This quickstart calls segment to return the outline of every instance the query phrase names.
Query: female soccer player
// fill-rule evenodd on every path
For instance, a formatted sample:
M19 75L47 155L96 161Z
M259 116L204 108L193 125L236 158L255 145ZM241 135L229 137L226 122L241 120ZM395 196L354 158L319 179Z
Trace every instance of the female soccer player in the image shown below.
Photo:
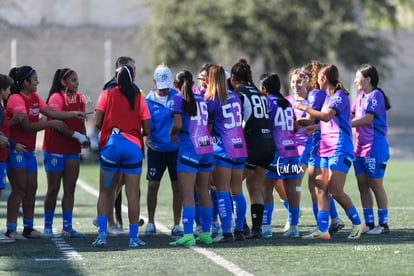
M261 93L256 87L253 82L250 66L245 59L241 59L231 68L231 82L242 103L242 113L244 126L243 130L246 143L247 153L247 158L245 164L244 177L246 181L251 203L252 230L251 235L247 238L258 239L262 238L262 224L264 205L264 199L262 191L265 173L275 154L275 147L271 131L266 96Z
M389 147L387 139L387 131L386 110L391 108L388 98L382 90L377 87L379 79L378 73L375 67L369 64L363 64L357 69L355 80L357 87L360 92L352 108L352 113L355 115L351 126L356 128L356 137L354 166L361 198L365 222L367 226L366 231L367 234L383 234L389 232L388 221L388 207L387 196L383 185L383 181L385 170L389 156ZM378 213L379 225L375 228L373 205L373 199L371 191L374 193L378 208Z
M330 235L328 231L329 215L329 193L332 193L335 200L339 202L354 225L347 239L359 239L365 225L361 221L357 211L350 198L343 190L347 174L352 163L353 153L350 110L350 106L346 91L339 79L339 74L336 66L331 64L325 66L319 71L318 80L321 89L327 91L328 95L320 112L300 103L295 103L294 107L302 110L321 121L320 125L315 125L309 126L306 130L312 133L319 128L321 131L321 142L318 154L321 158L319 168L315 168L316 180L315 184L318 203L318 230L317 230L301 237L304 239L330 239Z
M216 193L219 213L222 224L223 237L219 242L233 242L233 236L231 228L232 218L232 205L230 195L231 190L233 203L235 207L235 235L237 240L243 231L244 222L246 211L246 201L242 191L242 187L244 163L247 156L245 141L243 135L241 105L240 100L235 93L227 89L227 81L225 71L222 66L217 65L213 65L206 80L207 86L205 97L210 115L210 121L213 121L213 128L212 132L214 155L213 182L216 188Z
M36 92L38 83L39 83L36 71L31 66L24 66L20 67L15 67L10 70L9 75L14 81L11 94L8 100L6 109L9 118L19 112L23 113L23 120L18 124L11 126L10 135L16 142L23 144L26 148L27 152L20 153L14 150L10 151L7 167L8 171L8 176L12 189L8 199L7 210L7 231L6 235L15 239L38 238L51 238L48 236L44 235L33 228L34 218L35 197L37 188L37 163L34 150L35 150L36 136L37 131L49 128L53 128L61 132L66 126L61 120L51 120L44 122L39 122L39 114L41 113L49 117L62 120L66 119L77 118L81 119L85 118L85 113L78 111L58 111L51 108L42 100ZM24 225L23 236L16 232L17 226L17 220L20 202L23 207L23 221Z
M52 227L57 198L62 180L63 188L62 208L63 226L62 235L66 237L84 237L84 234L74 230L72 226L72 217L76 182L79 174L81 146L85 147L89 146L89 141L85 134L86 132L83 120L75 118L63 121L68 126L60 132L55 131L49 128L45 132L43 147L44 165L47 177L48 187L44 202L44 234L52 237L54 236ZM79 83L77 72L65 67L64 69L58 69L55 73L47 102L48 106L55 110L70 111L80 111L85 112L85 100L82 94L77 91Z
M99 98L95 111L95 124L97 128L101 130L100 143L100 189L97 208L98 216L97 220L98 224L98 236L92 245L98 247L106 246L106 239L107 223L109 214L113 209L113 204L119 173L122 172L125 183L125 189L128 201L129 233L129 248L144 246L146 243L139 239L139 221L140 205L139 194L140 178L142 170L142 152L141 125L143 129L143 134L148 136L150 141L150 127L149 122L150 116L147 105L143 96L135 91L133 86L134 78L133 68L128 65L123 65L116 69L116 77L117 87L102 92Z
M180 142L180 147L178 155L177 168L179 187L182 194L183 202L182 221L184 228L184 236L169 245L186 246L193 246L196 242L193 233L193 227L195 215L195 211L194 188L196 187L199 203L202 232L197 236L197 241L201 243L208 244L212 244L212 238L210 233L212 217L212 202L209 193L210 184L209 179L213 164L213 147L210 134L208 130L208 114L207 105L201 96L193 93L192 87L194 83L192 74L186 70L181 70L175 75L174 85L181 92L172 96L171 112L174 120L170 133L171 139L176 142Z
M267 97L271 126L273 137L277 149L272 163L266 173L265 178L264 192L266 198L272 197L273 188L277 179L282 179L288 200L289 204L289 220L290 228L284 236L298 238L299 236L298 226L299 216L300 188L299 180L301 172L297 143L295 139L295 114L289 101L280 94L280 80L277 74L269 74L262 79L260 83L260 89ZM263 226L263 234L267 237L271 237L270 223ZM271 218L271 212L266 215Z

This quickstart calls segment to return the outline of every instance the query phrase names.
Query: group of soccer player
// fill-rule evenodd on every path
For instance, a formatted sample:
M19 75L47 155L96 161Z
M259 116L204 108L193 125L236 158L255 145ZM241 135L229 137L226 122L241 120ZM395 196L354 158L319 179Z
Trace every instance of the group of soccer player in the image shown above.
M173 76L166 65L157 66L154 73L154 88L145 97L135 84L135 63L132 58L120 57L126 62L118 62L112 85L105 87L98 100L95 111L95 124L100 131L100 190L97 207L98 236L92 245L100 247L107 245L107 231L113 222L114 202L123 183L128 201L129 247L139 247L146 244L139 238L140 186L144 144L147 149L147 175L148 185L147 204L149 219L144 236L156 234L155 217L157 194L164 171L168 168L173 192L174 225L170 235L180 237L170 245L189 246L199 243L229 242L272 237L271 222L273 207L273 189L277 191L288 212L285 237L300 238L299 228L301 183L308 168L308 184L317 226L315 230L302 235L302 239L329 239L333 233L343 228L344 224L336 211L335 200L343 207L353 226L347 239L359 239L362 233L378 234L389 233L387 197L382 183L389 154L387 135L386 110L390 108L389 100L378 86L378 73L372 65L364 64L357 69L355 80L359 94L351 108L347 91L339 80L339 73L336 65L314 62L293 71L290 76L292 95L285 98L281 93L281 82L277 73L262 74L257 87L253 82L251 67L244 58L233 65L229 74L218 64L205 64L198 73L199 87L194 87L193 73L182 69ZM79 156L82 146L90 145L84 130L85 100L77 90L78 82L76 72L67 68L57 70L46 105L36 93L37 75L33 68L25 66L12 69L9 77L2 75L0 79L1 99L6 100L1 127L1 161L4 183L6 171L12 188L8 201L6 235L1 236L1 241L10 242L18 239L54 237L53 220L57 196L62 180L64 191L62 203L63 228L62 235L69 237L85 237L72 228L73 195L79 172ZM44 230L41 234L33 228L34 201L37 185L37 165L34 153L36 132L46 128L43 150L48 183L44 214ZM362 201L365 224L361 219L351 199L344 191L347 173L353 163ZM251 205L251 230L246 225L246 200L241 187L245 178ZM16 232L18 211L21 202L23 207L24 230L22 235ZM217 214L220 218L222 232L213 241L212 228L216 228ZM377 203L379 224L375 226L373 192ZM39 121L39 112L49 117L45 122ZM356 129L356 141L353 147L352 126ZM200 226L194 231L194 223ZM182 215L182 230L179 219Z

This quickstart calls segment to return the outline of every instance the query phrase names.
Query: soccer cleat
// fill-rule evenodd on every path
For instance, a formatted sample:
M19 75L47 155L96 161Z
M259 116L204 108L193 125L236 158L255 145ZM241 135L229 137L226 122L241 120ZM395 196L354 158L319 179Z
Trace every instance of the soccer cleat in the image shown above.
M169 243L169 245L182 246L191 246L195 245L196 241L193 234L184 234L183 237L173 242Z
M128 235L128 232L122 230L118 224L113 224L112 226L108 227L107 232L108 236L124 236Z
M210 233L208 232L203 232L201 233L200 233L196 239L196 243L197 242L205 244L209 244L213 243L213 240Z
M290 224L288 220L287 220L283 230L283 232L288 232L290 228Z
M244 231L238 230L234 230L234 240L237 241L243 241L245 240L245 236L243 232Z
M362 223L358 225L353 225L350 233L347 238L350 239L359 239L365 227L365 225L366 224Z
M2 233L0 233L0 244L12 243L16 241L16 240L7 236Z
M250 235L251 233L251 231L246 221L246 219L243 226L243 233L246 237Z
M217 222L212 222L212 226L211 224L212 230L212 235L215 236L220 235L218 234L222 233L222 231L219 223L216 221Z
M104 247L106 244L107 243L106 238L106 233L104 232L100 232L98 235L97 239L92 243L92 246L97 247Z
M382 224L384 225L379 225L372 229L367 232L366 233L370 235L389 234L388 233L390 232L389 228L387 224Z
M261 228L259 229L252 229L250 235L245 238L247 239L261 239L263 237Z
M263 238L271 238L273 234L272 232L271 225L262 225L262 234Z
M76 238L83 238L87 236L83 233L75 231L77 230L71 229L69 230L62 230L62 233L61 233L63 237Z
M47 229L44 229L43 234L50 237L50 238L54 238L55 237L53 233L53 230L49 228L45 228Z
M282 235L285 237L299 238L300 236L297 225L291 225L289 230Z
M131 248L140 247L145 246L146 243L138 238L130 238L128 246Z
M331 235L334 233L338 232L340 230L345 226L343 221L338 217L336 217L336 218L332 220L330 225L328 231Z
M26 238L22 235L18 233L15 231L10 231L8 230L5 235L10 238L16 240L26 240Z
M52 237L43 234L32 228L25 228L23 231L23 236L29 239L49 239Z
M364 230L363 229L362 234L366 234L366 233L375 228L375 224L373 223L366 223Z
M214 243L230 243L234 242L233 234L231 233L223 233L225 234L220 234L214 239L213 240Z
M155 234L156 232L156 228L154 223L148 222L147 226L146 227L144 235L147 236L151 236Z
M174 225L174 226L171 230L171 236L174 236L179 237L183 236L184 233L182 227L179 225Z
M322 232L318 229L314 231L313 231L308 234L302 236L302 239L307 239L311 240L316 239L323 239L325 240L330 239L330 235L328 231L324 232Z

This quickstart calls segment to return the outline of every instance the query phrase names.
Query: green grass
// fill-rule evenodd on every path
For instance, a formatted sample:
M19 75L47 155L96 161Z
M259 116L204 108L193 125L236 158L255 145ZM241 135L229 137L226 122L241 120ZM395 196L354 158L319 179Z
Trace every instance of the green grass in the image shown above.
M413 206L414 190L412 184L414 162L390 160L384 183L389 197L389 224L392 232L388 235L374 236L365 235L358 241L348 241L346 237L350 229L350 223L342 209L338 206L340 216L346 223L346 228L327 241L310 241L283 238L282 231L286 218L286 212L276 198L272 226L274 238L255 241L236 242L231 244L215 244L203 247L252 274L261 275L412 275L414 271L414 219ZM145 247L131 250L127 248L128 237L109 237L107 248L95 248L90 245L96 237L96 228L90 223L96 212L96 197L78 187L75 195L74 228L87 234L87 238L66 240L68 244L82 256L83 260L35 261L36 258L64 258L63 254L52 241L30 240L7 245L0 245L0 274L15 275L54 275L58 274L85 275L109 275L117 273L129 274L138 273L145 275L232 275L227 270L192 250L172 247L167 244L173 239L161 233L151 238L142 238L148 243ZM171 190L169 181L164 180L160 189L156 217L157 222L171 228L173 221L171 207ZM310 197L305 183L303 188L301 206L303 215L300 220L300 232L303 233L314 228L314 220L311 208ZM43 217L43 202L46 186L43 168L39 168L39 187L37 195L35 226L42 231ZM98 190L98 167L94 165L82 165L80 178ZM355 179L352 170L348 176L346 190L361 213L361 207ZM0 231L5 231L6 198L9 191L5 190L0 202ZM141 214L146 217L146 180L143 174L141 189ZM60 202L58 202L54 226L59 232L62 224ZM124 224L127 225L127 214L123 213ZM141 234L145 228L140 228Z

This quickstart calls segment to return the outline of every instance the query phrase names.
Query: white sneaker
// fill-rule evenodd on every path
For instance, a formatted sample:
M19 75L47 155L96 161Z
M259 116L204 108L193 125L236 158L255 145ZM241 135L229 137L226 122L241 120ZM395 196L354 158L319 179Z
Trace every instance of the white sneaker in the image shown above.
M13 231L9 232L9 230L6 234L6 236L12 239L17 240L27 240L27 238L26 238L22 235L16 232L17 231Z
M15 239L8 237L2 233L0 233L0 242L1 244L12 243L16 241Z
M155 235L156 231L156 228L154 223L148 222L150 223L147 223L146 229L144 235L146 236L150 236Z
M113 225L107 228L107 235L110 236L123 236L128 235L128 232L124 231L116 224Z
M23 232L23 236L29 239L51 239L51 237L43 234L35 229L31 228L32 229L24 230Z
M179 225L174 225L172 229L171 230L171 236L175 236L179 237L183 236L184 232L181 226Z
M287 220L283 230L283 232L288 232L290 228L290 224L288 220Z
M195 229L193 234L196 236L197 236L204 231L202 231L202 226L201 225L197 225Z
M389 229L388 225L379 225L374 228L366 232L367 234L372 235L376 235L385 234L389 233Z
M282 235L285 237L299 238L300 236L298 229L298 226L296 225L291 225L289 230Z
M273 234L272 232L271 225L262 225L262 237L265 238L271 238Z

